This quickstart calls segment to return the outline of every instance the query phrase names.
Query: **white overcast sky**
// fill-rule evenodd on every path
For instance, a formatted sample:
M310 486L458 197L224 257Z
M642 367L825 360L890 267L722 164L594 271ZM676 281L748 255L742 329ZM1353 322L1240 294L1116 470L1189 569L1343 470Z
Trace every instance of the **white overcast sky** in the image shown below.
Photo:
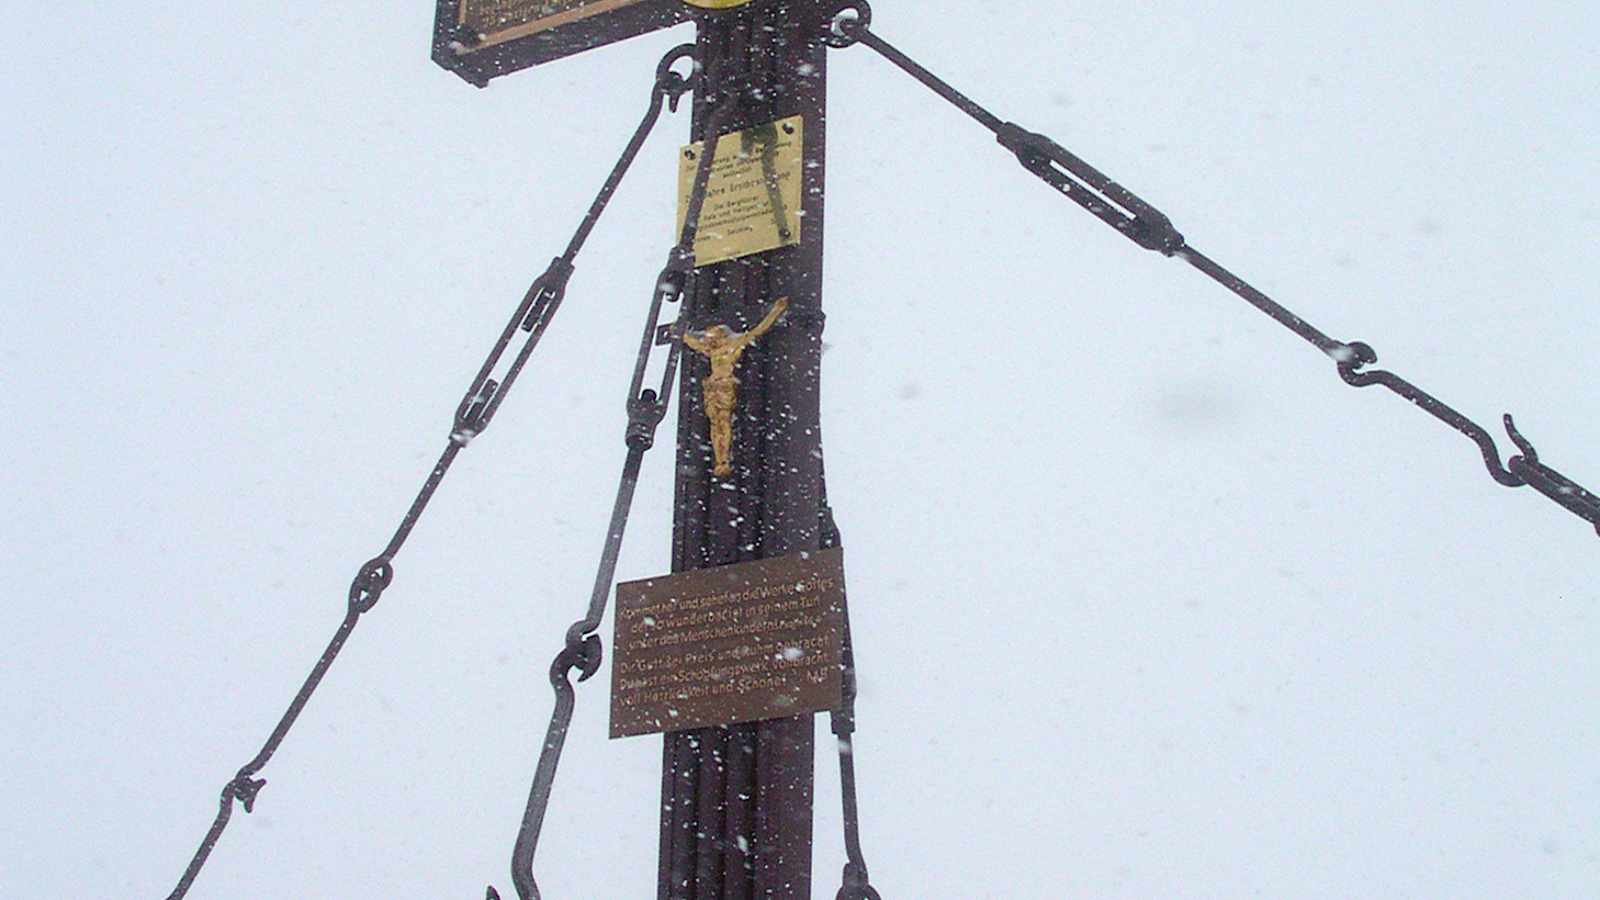
M830 491L844 531L863 692L858 753L867 854L877 886L893 900L1089 897L1591 897L1600 894L1600 595L1594 530L1532 492L1494 485L1468 441L1383 390L1346 388L1330 361L1186 266L1137 249L1019 170L989 137L863 47L832 54L824 414ZM429 62L430 0L186 5L67 2L7 8L0 328L0 633L0 893L8 897L165 897L211 819L220 787L255 752L340 618L351 574L383 544L444 441L456 401L513 304L567 237L642 112L656 58L692 33L680 27L472 89ZM1049 134L1168 212L1193 243L1338 338L1372 342L1386 364L1490 427L1510 410L1550 463L1600 489L1594 249L1600 241L1600 13L1582 2L877 2L877 30L1004 116ZM254 815L236 815L192 898L468 898L508 884L507 861L551 702L543 672L587 595L623 450L623 397L650 282L670 240L680 115L665 120L579 262L567 304L493 428L465 453L397 564L398 575L271 766ZM552 900L637 900L653 893L660 738L607 742L604 677L585 685L537 863ZM649 458L619 578L668 569L671 450ZM835 765L820 753L815 896L832 897L842 859Z

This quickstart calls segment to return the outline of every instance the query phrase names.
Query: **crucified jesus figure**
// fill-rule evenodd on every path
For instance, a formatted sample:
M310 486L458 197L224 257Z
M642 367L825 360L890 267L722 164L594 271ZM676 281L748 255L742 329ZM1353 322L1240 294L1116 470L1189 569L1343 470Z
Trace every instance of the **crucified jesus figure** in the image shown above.
M780 298L775 302L762 321L748 332L735 332L723 325L715 325L703 331L686 333L682 339L689 348L709 358L712 370L702 381L705 412L710 422L715 462L714 475L724 478L732 473L731 453L733 413L736 405L738 380L734 372L746 348L773 327L787 308L788 298Z

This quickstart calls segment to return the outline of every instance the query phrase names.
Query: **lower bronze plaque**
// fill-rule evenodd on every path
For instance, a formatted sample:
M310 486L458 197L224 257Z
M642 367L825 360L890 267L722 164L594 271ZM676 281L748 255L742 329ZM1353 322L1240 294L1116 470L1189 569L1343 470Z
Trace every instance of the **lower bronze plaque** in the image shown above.
M844 610L842 550L836 549L694 571L618 585L610 731L613 738L787 717L836 708L842 696L841 654Z

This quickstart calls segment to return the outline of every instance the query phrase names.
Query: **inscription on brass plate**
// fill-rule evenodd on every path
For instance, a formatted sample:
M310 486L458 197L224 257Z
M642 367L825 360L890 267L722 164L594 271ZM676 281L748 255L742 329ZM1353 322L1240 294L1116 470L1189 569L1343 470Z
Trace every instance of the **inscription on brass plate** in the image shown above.
M797 116L720 137L695 242L697 267L800 243L803 157L803 118ZM680 155L678 225L681 232L693 181L704 146L702 141L685 147Z
M460 0L460 24L484 36L484 41L469 49L477 50L551 29L555 27L641 2L641 0Z
M788 717L836 708L842 697L841 657L844 597L842 550L831 550L693 571L618 585L610 731L613 738Z

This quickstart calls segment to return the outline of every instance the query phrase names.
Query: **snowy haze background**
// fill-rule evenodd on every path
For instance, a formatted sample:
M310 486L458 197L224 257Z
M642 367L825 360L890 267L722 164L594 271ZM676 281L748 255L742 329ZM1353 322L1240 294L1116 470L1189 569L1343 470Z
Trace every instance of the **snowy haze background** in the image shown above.
M824 408L831 495L845 533L862 682L860 762L864 836L875 882L888 897L1575 897L1600 895L1600 613L1594 530L1533 493L1491 483L1471 443L1383 390L1344 387L1330 361L1186 266L1137 249L1026 175L984 133L863 47L832 54ZM245 0L214 8L68 2L22 17L32 50L6 56L0 380L3 461L0 894L164 898L213 817L218 789L255 752L339 620L354 570L382 546L443 443L458 396L528 282L563 245L643 109L655 60L691 29L656 34L472 89L427 60L431 2L292 5ZM1600 238L1600 25L1584 3L1077 4L878 0L878 30L996 111L1055 138L1168 212L1193 243L1340 339L1371 341L1389 366L1491 427L1508 410L1554 466L1600 488L1593 249ZM501 886L551 700L544 668L586 599L621 458L625 385L650 283L670 240L681 115L665 120L580 260L567 305L493 428L464 455L397 563L397 582L362 626L273 764L254 815L236 814L192 898L480 898L486 881ZM537 865L547 897L629 899L653 893L660 739L605 740L607 676L585 684ZM619 578L668 569L671 450L649 457ZM819 721L816 897L832 897L842 856L832 743Z

